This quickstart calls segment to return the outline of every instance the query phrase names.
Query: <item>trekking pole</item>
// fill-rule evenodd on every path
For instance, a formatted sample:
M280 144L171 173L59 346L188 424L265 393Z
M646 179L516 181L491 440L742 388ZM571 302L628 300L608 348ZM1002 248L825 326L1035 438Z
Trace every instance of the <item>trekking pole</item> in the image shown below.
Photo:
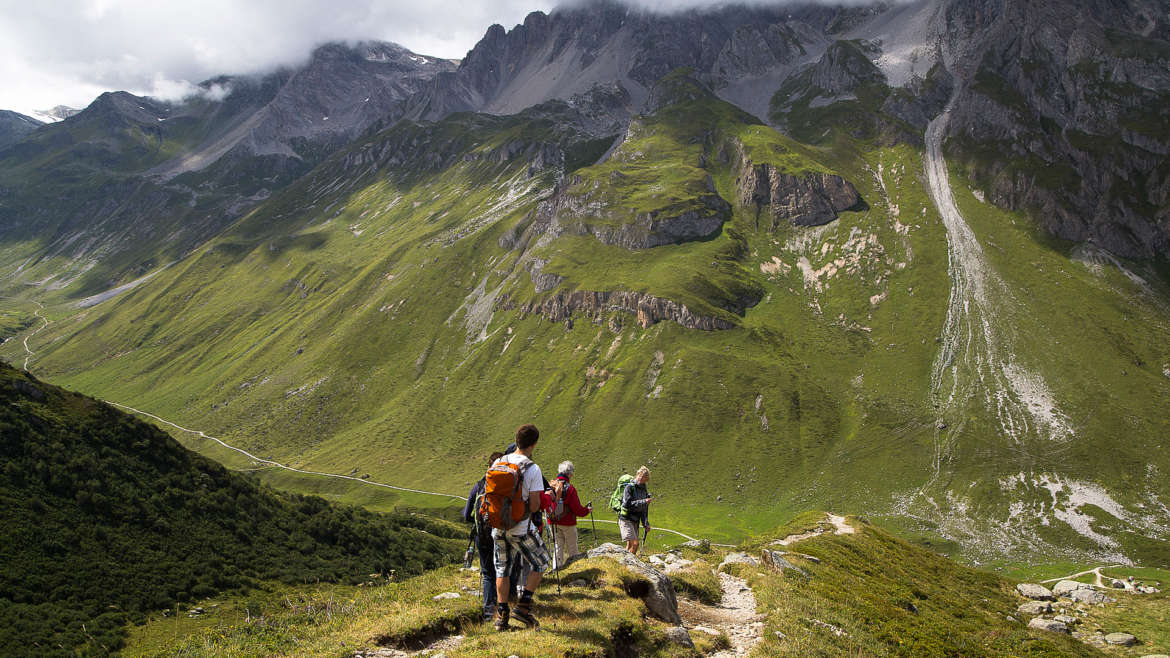
M561 592L561 586L559 576L559 571L560 561L557 557L556 542L556 533L554 525L550 522L549 525L550 534L552 539L553 547L553 554L554 570L556 577L558 596Z
M596 527L594 519L593 514L592 508L590 508L590 517L592 526L593 536L593 548L596 549L598 544L598 539L596 533Z
M644 525L643 528L643 536L640 548L641 549L647 548L645 546L649 528Z

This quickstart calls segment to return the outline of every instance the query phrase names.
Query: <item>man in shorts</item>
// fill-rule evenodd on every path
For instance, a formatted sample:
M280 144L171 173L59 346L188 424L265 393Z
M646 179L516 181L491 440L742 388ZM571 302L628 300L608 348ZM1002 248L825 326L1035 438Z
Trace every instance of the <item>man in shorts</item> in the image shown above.
M649 477L649 469L643 465L637 472L633 481L627 484L623 491L618 522L622 539L625 543L628 551L633 554L637 554L640 544L638 531L640 523L648 532L650 528L648 521L648 506L652 499L648 492L646 487Z
M500 631L508 629L510 615L531 628L539 628L539 624L531 612L533 594L540 582L549 562L549 557L543 543L536 534L530 518L526 518L510 530L493 529L492 534L495 545L494 556L498 605L497 604L494 627ZM516 451L503 456L500 461L526 466L521 487L523 496L529 515L539 511L544 480L540 468L530 461L540 434L535 426L528 424L518 428L516 435ZM524 585L524 589L513 611L508 606L510 596L509 577L513 569L521 569L521 562L527 563L531 570Z

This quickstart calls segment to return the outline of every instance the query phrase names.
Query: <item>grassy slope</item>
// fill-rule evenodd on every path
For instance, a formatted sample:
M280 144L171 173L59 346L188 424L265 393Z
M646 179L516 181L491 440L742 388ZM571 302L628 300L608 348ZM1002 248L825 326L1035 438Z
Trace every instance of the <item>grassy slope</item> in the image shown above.
M491 309L494 290L520 301L537 297L514 253L498 243L551 188L547 178L528 179L524 158L498 161L484 155L517 135L538 141L545 127L462 116L435 126L401 126L368 142L414 136L435 142L435 152L471 155L438 167L388 167L374 176L344 170L336 157L197 253L130 293L78 315L57 308L52 326L33 340L38 372L91 393L143 408L282 461L337 473L369 472L375 479L461 494L489 452L504 445L515 426L531 419L545 431L537 461L575 460L585 498L601 499L619 474L645 463L654 468L658 523L726 539L767 527L786 514L816 506L881 512L893 498L910 496L934 474L938 448L929 377L949 293L945 233L924 190L921 156L908 146L881 147L837 135L815 149L793 142L713 101L699 99L643 121L647 132L582 177L617 186L613 198L638 199L650 193L637 178L600 176L640 152L635 173L694 166L703 154L718 194L734 201L736 171L717 155L722 139L739 138L759 160L773 159L788 171L835 170L856 186L871 208L818 228L757 228L753 209L735 207L721 234L708 240L633 252L578 236L557 239L528 253L551 260L544 271L566 276L563 288L639 290L681 301L699 311L732 317L741 327L716 333L689 331L667 321L642 330L620 311L603 315L598 326L580 317L570 328ZM1040 259L1074 270L1066 248L1024 233L996 238L1007 278L1024 286L1020 299L1096 311L1091 320L1141 350L1144 384L1128 384L1124 394L1089 399L1082 392L1113 385L1103 374L1133 358L1094 347L1093 333L1023 306L1018 321L1030 325L1027 359L1060 381L1051 337L1098 361L1060 389L1080 405L1085 470L1097 463L1092 454L1111 444L1108 419L1132 419L1127 461L1147 456L1165 427L1154 410L1164 406L1167 384L1147 374L1170 358L1151 337L1166 317L1155 305L1080 277L1058 284L1075 294L1058 303L1050 281L1017 268ZM937 501L977 480L991 483L1036 461L1003 444L986 415L976 409L930 492ZM884 521L918 533L977 541L918 509L913 520L897 513ZM1013 230L1007 215L972 211L977 234ZM740 317L719 308L746 289L760 292L763 300ZM1103 470L1093 478L1117 491L1132 484L1133 468ZM969 495L974 511L984 498L1001 514L1003 497L994 486ZM1157 546L1132 539L1125 549L1160 559ZM1067 530L1051 535L1082 550L1096 547ZM7 358L23 358L20 344L0 348ZM1164 496L1164 483L1155 477L1144 484ZM478 300L488 313L467 312Z
M7 655L67 655L77 651L100 654L120 647L123 626L147 613L222 591L239 592L266 587L269 582L295 583L316 580L354 582L371 571L419 572L451 560L459 549L460 529L405 514L379 516L360 509L332 506L319 498L278 494L180 447L161 431L90 399L45 384L0 364L0 501L0 527L5 528L0 550L0 605L5 621L0 634Z
M538 593L534 610L542 622L543 632L516 631L500 636L478 620L477 573L444 568L403 582L374 582L368 587L303 587L252 600L216 600L203 603L209 614L199 619L157 617L134 632L127 655L336 655L376 644L414 650L459 633L465 640L442 649L448 656L529 655L611 655L615 648L634 650L640 655L687 655L682 649L664 644L664 624L648 617L642 604L625 593L631 575L604 558L575 562L562 575L563 583L584 579L586 587L563 586L561 595L547 582ZM902 541L856 517L848 519L858 532L852 535L824 535L795 544L792 549L819 559L819 564L790 555L811 577L805 578L742 565L729 567L751 583L764 621L763 640L750 655L855 655L1056 656L1101 655L1098 651L1067 636L1027 629L1015 609L1022 600L1014 591L1015 582L967 568ZM1137 597L1090 612L1090 625L1100 617L1105 628L1133 628L1144 637L1143 653L1160 648L1161 636L1155 626L1167 611L1164 596ZM738 549L756 553L772 539L814 527L824 514L812 513L755 537ZM686 583L675 583L681 595L698 596L719 585L693 574ZM702 556L685 549L684 556L717 563L723 552ZM448 590L462 594L459 599L434 601L432 597ZM811 620L832 624L846 634L836 635ZM695 640L707 639L704 633L694 632Z

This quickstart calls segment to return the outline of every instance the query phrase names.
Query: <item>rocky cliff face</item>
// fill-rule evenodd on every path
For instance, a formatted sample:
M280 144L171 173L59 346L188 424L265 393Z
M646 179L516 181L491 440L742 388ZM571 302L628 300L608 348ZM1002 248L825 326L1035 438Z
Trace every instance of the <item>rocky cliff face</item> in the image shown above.
M789 67L798 61L818 53L825 47L824 30L843 14L857 11L810 6L765 8L736 7L660 14L609 1L559 9L549 14L534 12L511 31L495 24L453 72L439 75L427 90L411 101L410 117L431 118L462 110L507 114L550 99L567 99L600 85L618 83L631 95L629 109L638 110L655 82L678 67L691 67L717 90Z
M332 44L318 48L305 66L256 76L214 78L202 84L203 92L176 105L120 92L103 94L85 110L27 136L0 153L0 234L11 240L38 236L44 245L39 252L22 255L46 270L26 274L53 278L62 285L87 272L86 294L112 287L203 242L389 114L439 72L455 68L450 61L419 56L393 44L363 43L352 46Z
M766 208L770 221L770 227L773 231L783 222L800 226L814 226L826 224L837 218L840 212L863 207L864 202L853 185L838 175L820 172L812 172L796 175L784 172L769 164L753 164L742 144L733 144L737 156L736 169L739 173L736 180L737 199L742 206L755 208L757 229L761 212Z
M1170 106L1170 24L1164 3L1135 0L1083 3L955 0L947 5L946 49L953 54L950 66L964 82L951 116L949 148L958 151L994 204L1028 211L1053 233L1068 240L1093 242L1117 254L1133 257L1170 256L1170 167L1165 166L1170 149L1170 119L1162 108Z

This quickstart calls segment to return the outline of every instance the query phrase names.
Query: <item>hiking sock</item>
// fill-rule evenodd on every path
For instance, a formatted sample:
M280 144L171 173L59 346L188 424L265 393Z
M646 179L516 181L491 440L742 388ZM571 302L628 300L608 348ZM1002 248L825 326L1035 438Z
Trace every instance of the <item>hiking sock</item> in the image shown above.
M520 604L526 604L526 607L531 607L532 600L534 592L525 588L520 598Z

